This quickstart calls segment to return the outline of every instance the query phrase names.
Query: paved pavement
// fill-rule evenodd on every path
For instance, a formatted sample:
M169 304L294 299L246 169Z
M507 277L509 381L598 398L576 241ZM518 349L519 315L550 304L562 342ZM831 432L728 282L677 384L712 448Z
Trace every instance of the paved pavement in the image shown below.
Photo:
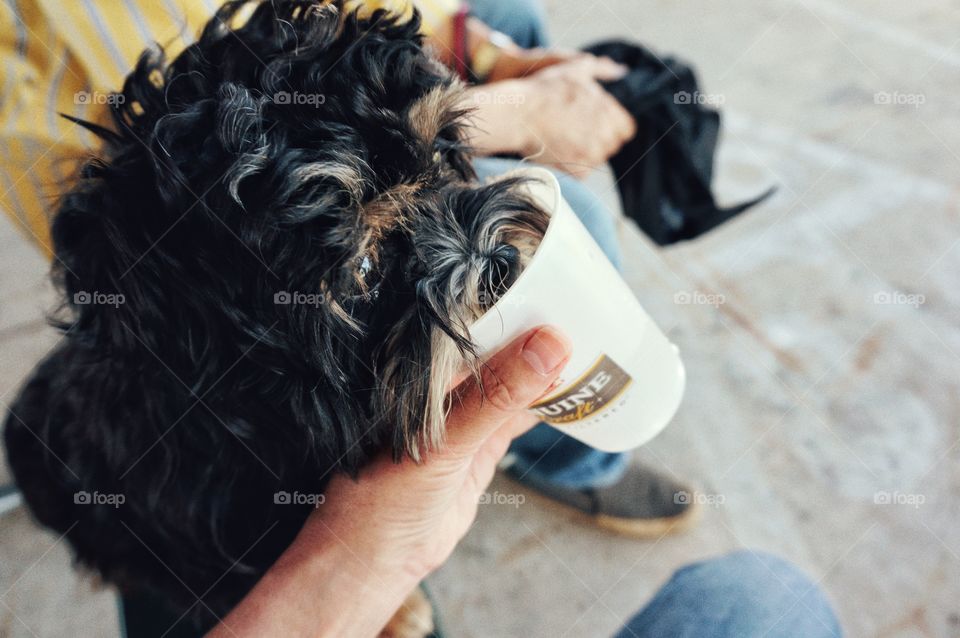
M432 581L453 636L609 636L680 564L742 546L776 552L802 565L829 593L850 636L960 636L960 285L960 207L958 203L960 128L954 124L960 87L960 15L947 0L917 0L907 3L873 0L791 0L708 2L689 0L549 1L549 15L556 41L573 47L614 35L636 39L691 60L700 71L705 91L722 100L726 123L717 184L723 200L734 201L775 183L781 188L770 203L699 242L662 251L654 248L627 222L622 227L627 279L649 311L680 346L690 374L687 398L674 424L636 455L636 459L697 482L696 496L708 504L703 524L685 535L641 543L598 533L530 498L520 506L484 505L476 526ZM0 636L117 635L113 597L72 574L64 545L17 512L0 520ZM42 284L43 262L0 221L0 395L6 400L28 369L55 341L41 321L50 299ZM615 206L609 177L601 174L590 181ZM513 495L518 489L499 478L490 489Z

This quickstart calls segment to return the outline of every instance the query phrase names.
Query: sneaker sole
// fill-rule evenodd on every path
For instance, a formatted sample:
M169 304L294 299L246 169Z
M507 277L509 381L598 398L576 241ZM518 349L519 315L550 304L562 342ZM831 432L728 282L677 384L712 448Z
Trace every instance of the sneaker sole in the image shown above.
M581 516L593 522L596 526L619 535L640 539L654 539L673 534L683 533L695 526L700 521L702 509L699 504L693 504L680 515L655 519L629 519L603 515L591 515L578 512Z
M657 539L663 536L682 533L694 527L701 518L702 508L699 504L693 503L680 515L651 519L632 519L601 514L593 515L539 493L509 476L505 475L510 481L523 488L525 492L555 511L586 525L599 528L618 535L643 540Z
M23 500L21 494L15 491L3 494L0 494L0 515L10 512L18 508L23 504Z

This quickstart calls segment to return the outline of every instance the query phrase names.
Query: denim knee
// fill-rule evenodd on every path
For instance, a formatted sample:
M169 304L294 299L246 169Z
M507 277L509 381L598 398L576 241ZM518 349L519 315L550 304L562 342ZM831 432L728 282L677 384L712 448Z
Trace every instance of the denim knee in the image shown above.
M547 47L548 41L545 13L541 0L470 0L471 13L493 29L504 33L520 46L525 48Z
M702 605L701 611L708 621L733 624L745 635L786 636L842 636L838 622L824 592L798 568L786 560L768 553L740 550L721 557L690 565L677 571L667 586L684 592L685 597Z
M629 620L616 638L658 638L665 636L708 638L836 638L842 635L838 622L823 592L793 565L777 557L759 552L739 551L679 569L648 605Z

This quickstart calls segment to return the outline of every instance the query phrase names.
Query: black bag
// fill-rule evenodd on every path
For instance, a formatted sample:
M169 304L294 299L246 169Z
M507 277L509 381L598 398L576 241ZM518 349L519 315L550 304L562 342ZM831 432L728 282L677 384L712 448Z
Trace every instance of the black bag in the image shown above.
M585 51L597 56L606 56L629 67L631 71L621 79L604 84L604 88L615 97L636 120L638 134L610 160L624 210L655 243L665 245L694 238L709 231L771 195L773 188L753 200L728 208L718 208L711 190L714 156L720 128L720 113L702 103L695 73L691 67L673 58L661 59L641 46L621 41L606 41L587 47Z

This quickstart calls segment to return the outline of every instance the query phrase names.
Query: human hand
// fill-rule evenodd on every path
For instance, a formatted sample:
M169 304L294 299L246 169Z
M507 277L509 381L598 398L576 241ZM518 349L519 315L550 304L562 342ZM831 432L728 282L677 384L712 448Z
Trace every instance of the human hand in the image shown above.
M589 56L552 66L531 76L524 82L528 84L524 108L519 111L522 126L529 134L522 148L523 154L582 178L604 163L637 133L633 117L598 83L622 77L625 68L608 59Z
M491 480L512 439L531 427L537 419L524 410L549 390L569 358L570 344L554 329L545 326L516 339L483 366L480 383L471 377L455 389L446 428L446 439L442 449L431 452L420 465L406 459L397 464L386 454L364 469L356 481L340 475L328 483L325 504L316 511L308 525L318 525L342 539L384 573L408 573L417 581L444 562L474 521L480 497Z
M473 106L471 141L480 154L517 153L582 178L604 163L636 134L636 124L632 117L598 82L618 79L625 73L625 68L609 59L583 55L548 67L525 78L500 82L472 89L467 93Z
M406 459L397 465L386 453L364 469L356 481L344 476L334 477L326 487L324 503L311 513L297 538L239 605L207 636L214 638L225 636L296 635L364 637L377 635L414 587L432 570L443 563L472 524L480 499L512 439L533 425L537 419L524 409L550 390L570 356L570 344L555 329L543 327L522 335L486 363L480 384L471 378L455 388L443 448L429 453L420 465Z

